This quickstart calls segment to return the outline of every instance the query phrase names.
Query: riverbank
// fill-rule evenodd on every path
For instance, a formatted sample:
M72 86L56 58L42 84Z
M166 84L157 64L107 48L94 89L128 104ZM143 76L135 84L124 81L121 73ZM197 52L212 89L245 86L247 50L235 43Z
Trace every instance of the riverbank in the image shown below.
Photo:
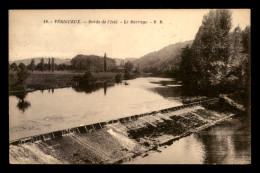
M39 90L52 89L69 87L74 86L77 84L77 78L84 76L85 73L83 72L66 71L62 72L58 71L52 72L40 72L36 71L34 72L29 72L28 77L26 80L27 90L28 92L31 91ZM105 82L114 83L115 81L115 77L117 73L109 72L101 72L99 73L92 73L93 77L95 78L97 82ZM9 86L14 85L16 80L16 75L14 74L10 74L9 77ZM11 86L9 92L11 93L20 92L18 91L12 90Z

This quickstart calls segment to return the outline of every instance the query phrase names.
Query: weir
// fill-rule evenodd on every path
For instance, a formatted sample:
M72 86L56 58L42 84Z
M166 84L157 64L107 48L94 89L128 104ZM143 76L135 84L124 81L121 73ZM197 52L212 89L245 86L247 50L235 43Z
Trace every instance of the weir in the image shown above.
M15 140L9 142L9 145L18 145L26 143L36 143L41 141L45 141L57 138L61 138L66 135L68 134L79 133L79 134L84 133L88 133L93 130L97 129L101 129L105 127L105 125L110 124L121 123L121 124L133 121L135 121L142 117L149 116L153 116L159 113L167 113L175 111L194 106L208 104L213 104L219 101L219 98L211 98L213 99L209 99L201 101L191 103L178 106L151 112L137 115L134 115L117 119L113 120L110 120L106 122L103 122L92 124L65 129L61 130L33 136L23 138Z
M30 164L34 163L39 164L49 163L54 164L58 163L67 164L116 164L129 161L139 156L144 158L149 152L157 151L158 146L171 145L174 141L205 129L223 121L228 120L237 113L230 110L226 111L226 106L230 106L221 99L213 98L205 100L182 105L165 109L120 118L98 123L83 125L76 127L65 129L19 139L9 143L9 153L10 163L26 164Z

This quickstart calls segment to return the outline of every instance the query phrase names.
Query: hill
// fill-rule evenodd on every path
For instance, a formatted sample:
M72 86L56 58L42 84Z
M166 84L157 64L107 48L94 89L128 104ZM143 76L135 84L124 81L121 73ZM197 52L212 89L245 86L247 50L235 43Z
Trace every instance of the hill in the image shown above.
M24 63L26 66L30 64L32 59L36 60L35 61L36 66L39 62L40 64L40 62L42 58L30 58L31 59L27 59L12 61L10 61L10 64L15 63L18 65L21 63ZM61 64L65 63L63 64L70 65L71 63L71 59L64 59L58 58L54 58L54 62L58 65ZM49 58L43 58L44 59L44 63L48 63Z
M139 69L144 71L156 73L156 72L161 73L163 73L171 70L177 68L178 64L179 63L181 58L180 56L183 48L187 45L191 45L193 41L191 40L192 41L178 42L179 43L169 45L157 51L152 52L145 55L131 62L136 66L140 65L139 66Z

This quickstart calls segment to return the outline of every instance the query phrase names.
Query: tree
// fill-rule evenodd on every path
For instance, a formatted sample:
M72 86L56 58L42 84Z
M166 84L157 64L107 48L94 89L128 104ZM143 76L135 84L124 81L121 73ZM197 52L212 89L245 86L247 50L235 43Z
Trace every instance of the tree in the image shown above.
M35 60L33 59L32 58L30 66L32 73L34 71L35 65Z
M134 66L131 62L127 61L129 62L125 63L124 67L125 69L125 73L130 72L131 72Z
M247 26L244 30L243 32L242 30L242 39L241 41L243 46L243 50L242 52L248 55L252 54L251 53L251 40L250 36L251 34L251 30L249 26Z
M193 42L191 48L187 47L183 49L181 56L180 70L181 78L183 82L183 88L188 89L191 93L197 91L206 95L211 94L215 95L221 93L240 93L241 98L248 98L250 87L250 60L251 56L250 45L251 42L250 37L250 27L248 26L242 31L238 25L233 31L230 31L232 26L231 19L231 12L228 10L211 10L208 14L204 16L202 24L199 29Z
M57 65L57 70L62 70L62 71L66 69L66 64L62 63L64 64L61 64Z
M131 72L134 66L131 62L128 61L127 64L126 62L124 67L125 69L124 73L125 71L124 75L124 78L127 80L133 78L133 75L132 77Z
M20 63L18 66L18 69L24 71L26 70L26 67L24 63Z
M25 91L26 89L26 80L28 76L27 70L25 64L21 63L18 65L17 78L15 86L17 90L21 91Z
M107 69L107 61L106 54L105 52L104 59L104 70L106 73Z
M51 71L51 61L49 57L48 62L48 71Z
M44 71L44 59L42 58L40 63L42 72Z
M196 69L197 73L199 73L197 81L198 81L198 84L205 93L209 93L210 89L212 92L212 87L219 85L228 73L228 69L227 66L229 61L230 53L230 44L231 44L229 32L232 26L231 21L231 12L228 10L211 10L208 14L204 16L203 20L202 25L199 30L192 45L192 48L194 52L194 56L196 57L196 61L195 61L197 65Z
M242 32L240 27L238 25L230 35L231 42L230 47L230 51L229 64L233 67L235 67L242 63L241 62L243 58L244 57L242 53L243 49L242 40Z
M18 67L16 63L12 63L10 66L10 69L14 71L17 71Z
M48 66L47 62L45 65L44 63L44 71L48 71L49 66Z
M78 55L71 60L72 69L77 70L84 71L88 70L89 71L93 71L97 72L104 71L104 57L101 57L93 55ZM116 65L115 60L106 57L106 63L107 71L112 69L116 67Z
M246 58L243 59L242 68L241 66L242 72L242 76L241 74L242 79L241 79L243 87L242 86L242 90L244 94L245 101L247 102L250 100L251 90L251 73L250 69L251 65L251 30L249 26L247 26L242 32L242 41L241 39L242 47L243 47L242 52Z
M197 81L198 79L198 74L195 60L194 51L187 45L183 50L181 56L181 60L179 68L179 72L180 76L179 76L182 81L183 85L183 94L191 95L197 93L195 92L198 87Z
M42 71L42 66L41 62L37 64L35 68L35 70Z
M54 58L52 57L51 67L52 73L54 71L55 67Z

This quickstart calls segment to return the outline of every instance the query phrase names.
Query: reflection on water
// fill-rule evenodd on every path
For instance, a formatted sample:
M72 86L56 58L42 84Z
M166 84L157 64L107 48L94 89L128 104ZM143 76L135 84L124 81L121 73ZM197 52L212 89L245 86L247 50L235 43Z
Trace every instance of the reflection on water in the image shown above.
M17 105L18 109L22 111L22 112L26 112L24 111L29 108L31 105L28 101L25 100L25 98L27 94L27 92L23 91L15 93L13 95L18 98L19 101L18 101Z
M52 90L52 92L44 91L36 91L27 93L26 100L32 105L23 112L16 107L19 101L15 96L9 96L9 115L10 139L15 139L27 136L73 127L83 124L89 124L129 116L153 111L180 105L182 104L181 99L175 99L171 100L162 95L165 93L159 93L154 91L153 88L171 88L160 85L158 82L162 80L171 81L171 79L159 78L138 78L136 79L127 81L128 85L123 83L114 85L109 83L99 83L94 87L83 87L79 86L72 88L65 88ZM171 97L174 98L174 93Z
M229 164L250 164L251 160L251 134L250 130L251 128L250 121L249 117L236 117L229 121L223 123L210 129L201 132L197 136L202 142L205 147L205 158L204 163L208 164L212 163Z
M155 152L151 153L146 157L140 157L126 164L251 164L251 134L250 130L251 128L250 117L238 117L238 116L208 129L204 130L200 132L181 139L166 147L159 147L160 153Z
M103 88L104 90L104 95L106 95L107 89L107 87L110 87L115 85L112 83L103 82L99 82L97 83L96 83L92 85L83 85L81 84L74 87L72 88L77 92L84 92L88 94L89 93L95 92Z
M31 106L31 104L23 99L21 101L20 99L17 105L17 107L21 110L22 110L23 113L27 108Z
M157 93L162 96L166 99L172 100L173 99L180 99L182 91L182 88L180 87L158 87L156 88L152 88L151 90L156 93Z
M106 95L107 87L107 82L104 82L104 95Z

